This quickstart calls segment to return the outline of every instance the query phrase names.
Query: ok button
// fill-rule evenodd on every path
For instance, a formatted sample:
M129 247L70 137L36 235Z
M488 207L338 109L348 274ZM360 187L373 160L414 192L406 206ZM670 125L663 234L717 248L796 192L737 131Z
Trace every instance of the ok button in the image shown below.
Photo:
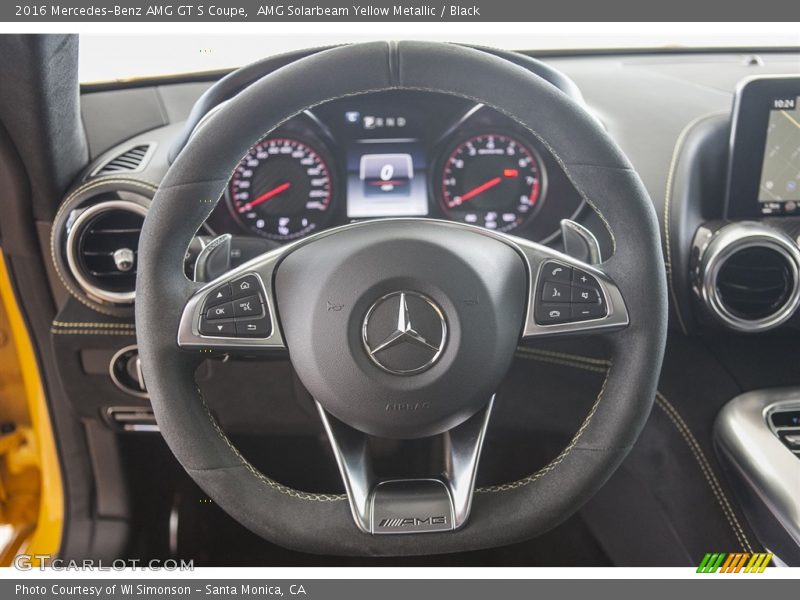
M233 305L230 301L226 303L222 304L209 308L206 315L209 320L223 319L232 318L234 310L233 309Z

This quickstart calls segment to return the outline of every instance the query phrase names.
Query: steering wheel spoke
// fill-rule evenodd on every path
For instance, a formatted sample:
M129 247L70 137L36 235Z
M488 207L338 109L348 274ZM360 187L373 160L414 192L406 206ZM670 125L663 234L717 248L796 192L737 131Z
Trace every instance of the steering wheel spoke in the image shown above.
M329 413L317 402L317 407L333 450L346 490L353 518L359 530L371 534L399 534L452 531L466 524L470 512L476 475L486 430L490 418L494 400L493 395L486 406L464 422L440 435L442 451L440 476L436 477L404 478L381 478L375 473L366 434L344 423Z
M286 252L286 248L280 248L255 259L203 286L188 300L182 314L178 332L178 346L190 350L229 352L280 351L286 349L275 307L275 297L272 283L275 268Z
M541 245L514 238L514 242L528 263L529 283L527 310L521 341L542 337L566 335L605 333L622 329L629 324L628 312L620 289L602 269Z

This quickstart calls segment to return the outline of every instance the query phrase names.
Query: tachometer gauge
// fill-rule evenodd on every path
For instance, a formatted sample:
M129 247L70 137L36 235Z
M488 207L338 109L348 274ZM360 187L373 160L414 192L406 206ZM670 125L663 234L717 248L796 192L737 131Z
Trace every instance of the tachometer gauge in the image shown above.
M257 234L271 239L288 240L303 236L322 227L329 217L332 204L333 186L330 169L318 151L299 140L281 137L264 139L252 148L235 169L229 188L229 205L234 216L244 227Z
M446 216L451 219L500 231L508 231L521 225L531 216L544 194L544 174L540 160L533 149L516 139L504 134L484 133L470 138L458 144L447 157L441 168L441 204Z

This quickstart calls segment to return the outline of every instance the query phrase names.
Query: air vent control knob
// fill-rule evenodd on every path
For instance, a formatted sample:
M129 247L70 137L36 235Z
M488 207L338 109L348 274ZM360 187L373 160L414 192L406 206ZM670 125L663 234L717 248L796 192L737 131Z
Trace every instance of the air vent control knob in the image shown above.
M113 253L113 258L117 269L121 272L128 272L133 268L135 261L135 255L134 251L128 248L120 248Z

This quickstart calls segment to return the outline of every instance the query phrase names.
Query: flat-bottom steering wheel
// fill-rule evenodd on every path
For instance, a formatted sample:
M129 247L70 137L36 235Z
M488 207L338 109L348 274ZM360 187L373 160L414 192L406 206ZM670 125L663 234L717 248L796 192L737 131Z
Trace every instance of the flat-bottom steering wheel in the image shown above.
M651 407L664 350L667 318L665 276L654 209L635 171L600 125L571 99L527 70L477 50L434 42L364 43L323 51L269 74L236 96L197 132L168 172L153 201L141 235L137 284L136 325L142 364L160 431L181 464L212 500L249 529L278 544L307 552L354 555L408 555L463 551L523 541L554 526L572 514L601 487L635 443ZM259 139L294 115L325 102L347 96L396 89L445 93L485 104L514 119L545 145L576 189L607 226L614 246L611 258L599 265L585 264L549 248L511 236L461 224L425 219L398 219L363 222L324 231L261 256L208 284L194 284L183 275L184 254L191 240L221 196L234 166ZM210 353L254 353L286 350L301 380L314 397L345 484L346 494L319 494L292 489L259 472L240 453L213 418L194 382L195 369ZM612 362L601 391L573 439L549 465L521 480L474 492L475 475L494 396L520 342L562 335L602 335ZM374 473L368 437L405 438L440 436L444 455L441 476L384 480ZM589 290L591 305L542 305L542 294L558 288ZM250 316L241 322L207 318L220 309Z

